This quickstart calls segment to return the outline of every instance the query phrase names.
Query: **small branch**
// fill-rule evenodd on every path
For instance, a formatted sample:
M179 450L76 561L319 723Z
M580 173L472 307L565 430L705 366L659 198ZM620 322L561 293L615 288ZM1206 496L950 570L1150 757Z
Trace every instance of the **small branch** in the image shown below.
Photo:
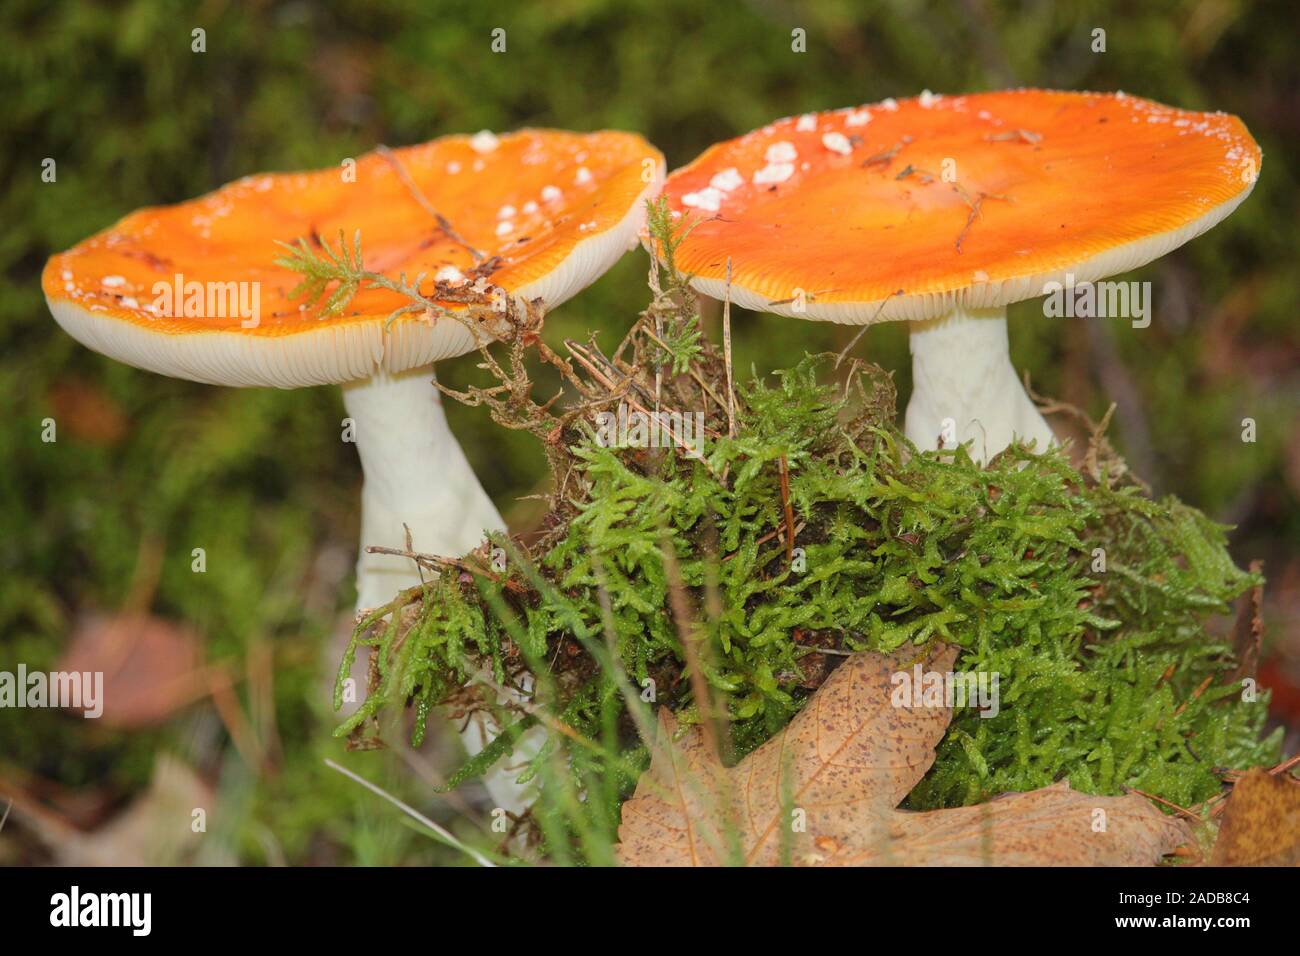
M441 566L454 568L469 574L486 578L515 593L522 594L529 593L527 588L518 582L501 577L486 569L463 560L416 552L409 549L403 549L381 546L366 546L365 551L369 553L389 555L409 558L421 566L436 570Z
M967 220L955 241L955 249L960 254L962 250L962 244L973 224L982 215L982 203L986 199L1009 201L1006 196L990 194L979 192L973 200L966 189L956 182L952 188L960 195L970 208Z
M1270 775L1276 776L1286 773L1295 767L1300 766L1300 753L1280 763L1268 771Z
M394 154L386 145L376 146L376 152L389 163L420 206L435 219L440 229L455 243L470 253L476 263L484 262L486 254L467 243L447 219L432 205Z
M781 494L786 530L786 551L787 563L792 562L795 536L794 518L790 497L788 463L787 458L783 455L778 460Z
M834 368L838 369L846 356L854 348L870 326L875 323L886 305L893 297L903 295L905 290L898 289L880 302L872 316L867 322L861 324L858 330L850 341L838 355Z
M565 339L565 346L573 352L580 353L590 362L600 364L606 371L608 380L613 382L615 374L621 378L620 386L627 384L647 401L655 403L655 396L640 380L641 367L637 365L628 365L622 361L608 358L594 345L594 334L592 344L586 347L569 339Z
M925 170L917 168L909 164L899 174L895 176L895 180L898 181L914 176L919 179L922 185L928 185L934 182L937 177L933 174Z
M866 158L860 165L863 169L877 165L888 167L901 150L913 140L910 136L904 136L896 145L889 149Z
M575 347L577 343L566 343L577 360L601 384L616 394L611 396L611 400L618 397L626 398L631 407L647 417L659 416L660 426L664 425L662 417L668 413L653 413L627 395L628 387L626 379L624 383L616 383L597 367L594 361L587 357L581 347ZM663 427L665 431L683 451L702 463L707 470L717 478L716 474L704 456L695 456L694 451L689 444L669 427ZM705 432L715 437L719 437L715 431L706 427Z
M755 545L761 545L778 538L782 535L784 528L778 528L756 539ZM721 560L722 564L735 558L741 552L737 551L724 556ZM794 529L796 535L802 532L806 526L806 522L799 522Z
M1169 801L1136 788L1126 787L1126 792L1134 793L1161 804L1167 807L1197 823L1201 822L1200 818L1191 811Z
M1213 679L1213 674L1206 677L1202 683L1193 691L1189 699L1182 702L1176 709L1173 716L1177 717L1182 713L1191 701L1199 698L1210 685Z

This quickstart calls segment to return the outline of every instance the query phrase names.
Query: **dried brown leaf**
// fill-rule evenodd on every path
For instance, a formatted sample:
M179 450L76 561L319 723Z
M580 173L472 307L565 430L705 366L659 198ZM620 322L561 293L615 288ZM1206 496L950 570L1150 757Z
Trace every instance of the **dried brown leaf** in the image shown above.
M77 439L92 444L106 446L115 444L125 436L129 427L127 417L120 407L102 388L79 381L63 381L55 385L48 395L57 425Z
M858 834L836 853L814 861L822 865L1037 866L1150 866L1191 837L1183 822L1165 815L1140 796L1104 797L1074 791L1065 780L1033 792L1005 794L975 806L919 813L893 812L885 826Z
M110 617L92 615L80 621L57 668L61 671L103 673L102 724L118 728L135 729L162 723L183 707L206 695L208 685L201 638L193 631L158 617L128 613Z
M190 767L178 758L165 752L156 756L153 775L147 789L132 800L119 814L88 832L73 826L57 814L22 795L15 795L14 814L18 822L36 834L51 849L56 865L79 867L100 866L173 866L188 860L199 845L203 833L194 826L195 810L204 810L204 817L214 809L215 795L210 786Z
M892 654L856 653L837 669L784 731L772 738L733 768L723 768L707 754L700 728L693 728L677 739L677 721L665 710L660 711L660 732L652 746L652 764L623 808L618 858L626 865L775 865L787 861L799 865L1150 865L1191 837L1185 823L1163 814L1140 796L1101 797L1075 792L1064 782L1029 793L1006 795L976 806L916 814L895 809L930 767L952 715L949 706L894 704L893 676L920 663L925 671L950 672L958 649L937 642L920 651L907 645Z
M1212 851L1210 863L1215 866L1300 866L1300 784L1284 773L1275 776L1262 769L1253 769L1236 782L1223 813L1218 837Z

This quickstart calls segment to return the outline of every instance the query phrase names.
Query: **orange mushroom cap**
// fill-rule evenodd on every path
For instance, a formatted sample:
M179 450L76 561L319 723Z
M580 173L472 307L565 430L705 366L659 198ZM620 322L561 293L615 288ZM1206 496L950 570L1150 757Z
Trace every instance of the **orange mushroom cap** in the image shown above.
M673 210L698 222L676 252L677 265L706 294L723 297L728 259L732 262L731 298L742 306L776 313L858 324L895 319L925 320L958 308L989 308L1040 295L1049 281L1093 281L1145 264L1214 226L1249 195L1261 163L1261 151L1240 120L1227 114L1184 111L1120 93L1108 94L1019 90L951 97L934 95L785 119L713 147L669 177L664 192Z
M506 135L455 135L391 152L396 165L376 151L338 168L249 176L193 201L135 211L109 229L50 259L42 276L43 289L55 320L81 343L121 361L163 374L217 384L295 386L353 381L383 369L396 373L475 349L475 335L456 319L401 315L386 332L385 321L408 300L385 289L362 289L339 315L323 315L321 306L288 296L303 277L273 262L284 250L275 243L322 239L337 247L340 229L349 243L359 229L365 268L390 276L427 274L420 290L430 295L440 270L453 281L476 266L467 245L498 261L486 281L512 295L558 305L595 280L635 242L645 199L656 193L662 180L663 155L638 135L610 130L586 134L551 130L526 130ZM398 173L399 164L434 209L454 227L463 245L447 234ZM260 316L254 328L233 304L242 284L247 301L256 287ZM176 297L177 288L203 291L202 307L184 309L188 296ZM171 310L158 307L171 286Z

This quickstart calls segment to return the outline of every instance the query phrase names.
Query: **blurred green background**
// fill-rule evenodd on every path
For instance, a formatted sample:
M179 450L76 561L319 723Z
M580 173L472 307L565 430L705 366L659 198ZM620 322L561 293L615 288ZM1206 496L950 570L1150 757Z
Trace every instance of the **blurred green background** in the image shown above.
M140 206L186 200L249 172L328 166L384 143L401 146L452 132L537 126L641 131L678 167L707 146L781 116L904 96L1026 86L1125 91L1181 107L1237 113L1261 143L1266 158L1255 194L1220 227L1131 277L1153 282L1155 321L1143 331L1121 322L1043 321L1036 301L1012 308L1013 359L1041 390L1100 414L1118 402L1113 438L1145 479L1231 524L1237 560L1265 559L1269 577L1267 670L1279 721L1300 720L1300 193L1300 47L1290 4L1223 0L1183 2L745 2L558 0L530 4L376 0L328 3L7 0L0 15L0 189L0 670L54 668L79 634L93 647L104 622L153 615L159 649L138 651L151 660L175 657L206 680L193 703L157 702L158 676L131 688L157 711L118 728L56 711L0 710L0 809L12 797L16 809L0 838L0 863L98 859L265 863L421 863L443 858L439 847L403 825L398 814L322 764L338 758L440 819L472 825L427 785L457 760L446 741L420 754L351 753L332 739L327 689L350 608L360 475L353 447L339 441L339 390L227 390L167 379L100 358L62 333L49 316L37 280L45 260ZM515 531L537 520L536 504L516 500L543 487L543 458L527 436L494 428L483 411L450 407L453 428ZM645 303L646 256L638 250L547 320L551 344L596 328L610 344ZM763 372L849 341L853 329L746 314L736 324L738 366ZM171 821L194 789L208 795L207 839L141 844L128 827L134 819ZM901 395L910 388L905 328L873 328L857 351L896 372ZM439 367L449 385L476 375L469 357ZM44 419L57 421L58 442L41 442ZM190 570L194 547L206 550L206 572ZM506 52L491 52L493 29L506 30ZM41 182L44 159L56 160L57 182ZM1257 422L1257 442L1241 441L1245 417ZM206 52L191 52L194 29L205 30ZM792 50L794 30L805 31L806 53ZM1105 53L1093 52L1096 29L1105 30Z

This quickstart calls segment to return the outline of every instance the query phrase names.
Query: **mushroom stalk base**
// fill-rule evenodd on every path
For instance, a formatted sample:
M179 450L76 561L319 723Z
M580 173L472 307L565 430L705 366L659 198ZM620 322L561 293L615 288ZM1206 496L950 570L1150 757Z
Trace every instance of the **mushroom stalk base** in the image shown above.
M505 531L505 524L473 472L463 452L451 433L431 366L394 375L382 372L343 387L344 405L351 420L363 471L361 545L357 565L357 611L386 604L401 590L419 584L422 576L414 561L405 557L367 553L367 545L406 549L406 528L410 529L411 549L422 553L458 557L481 545L487 531ZM497 805L517 815L531 803L536 793L515 783L523 762L536 753L545 735L531 731L516 743L514 754L484 777L484 784ZM476 714L462 731L462 741L471 755L479 753L500 731L487 714Z
M1010 361L1005 307L986 309L958 309L943 318L913 324L909 340L913 361L913 390L905 415L905 434L920 450L948 448L970 441L971 458L984 464L1018 438L1041 453L1055 442L1053 433L1025 391Z

